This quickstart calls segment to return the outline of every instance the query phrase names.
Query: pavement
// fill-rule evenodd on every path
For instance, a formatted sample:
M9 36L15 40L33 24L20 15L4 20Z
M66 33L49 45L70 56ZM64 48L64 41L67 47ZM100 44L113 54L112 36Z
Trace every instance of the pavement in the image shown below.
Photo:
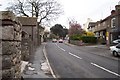
M105 57L116 60L120 60L120 56L118 57L114 57L111 52L108 46L104 45L97 44L95 45L81 46L74 45L67 42L65 42L65 44L70 46L75 47L82 50L86 51L89 53L94 53L92 54L98 55L104 57ZM88 50L86 50L86 49L87 49Z
M43 44L45 43L41 44L41 46L37 48L35 53L31 55L30 61L29 62L27 66L26 64L26 66L22 74L22 75L24 79L25 80L30 80L28 79L33 80L40 78L39 79L41 78L42 80L44 78L45 79L49 78L53 78L50 72L49 66L48 66L43 52L43 48L45 44Z

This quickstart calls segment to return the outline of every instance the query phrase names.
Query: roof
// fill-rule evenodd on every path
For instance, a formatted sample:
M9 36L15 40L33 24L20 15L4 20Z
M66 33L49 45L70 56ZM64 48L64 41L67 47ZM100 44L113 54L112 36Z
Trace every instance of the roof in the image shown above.
M37 18L35 17L17 17L20 22L23 26L36 26L37 24Z

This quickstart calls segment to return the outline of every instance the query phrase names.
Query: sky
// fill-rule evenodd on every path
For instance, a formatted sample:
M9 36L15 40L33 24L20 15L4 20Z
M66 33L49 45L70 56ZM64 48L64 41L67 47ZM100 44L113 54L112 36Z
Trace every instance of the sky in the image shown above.
M87 18L90 18L95 22L101 19L103 19L108 16L110 15L112 9L113 10L115 9L115 5L117 5L120 0L59 0L59 1L63 6L64 12L65 10L64 15L61 15L56 23L65 24L69 25L68 24L68 19L70 18L74 18L79 24L83 25L85 22L86 24Z
M87 18L91 18L94 22L104 18L110 15L112 9L113 10L115 9L115 5L117 5L120 0L57 0L62 6L62 7L64 11L64 13L56 20L52 23L52 25L59 24L60 24L67 27L69 26L68 23L69 23L68 19L74 18L80 25L83 25L85 22L86 24ZM14 0L0 0L0 4L3 6L0 6L0 11L5 10L6 6L8 6L8 3Z

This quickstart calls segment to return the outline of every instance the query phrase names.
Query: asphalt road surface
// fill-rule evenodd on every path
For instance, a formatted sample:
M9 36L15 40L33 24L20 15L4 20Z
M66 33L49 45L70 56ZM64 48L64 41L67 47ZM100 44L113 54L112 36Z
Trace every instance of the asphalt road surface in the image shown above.
M78 49L77 48L73 46L74 47L66 45L63 43L56 43L48 42L45 47L46 49L48 59L55 74L57 78L119 78L120 76L120 71L119 73L120 68L120 64L118 60L116 60L108 58L93 54L93 52L91 51L87 51L87 48L86 50Z

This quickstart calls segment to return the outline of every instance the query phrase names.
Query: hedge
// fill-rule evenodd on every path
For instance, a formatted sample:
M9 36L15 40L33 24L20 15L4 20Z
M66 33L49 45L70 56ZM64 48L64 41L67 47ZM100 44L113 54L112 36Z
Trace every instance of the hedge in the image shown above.
M84 43L96 43L97 42L97 38L93 36L82 36L81 39Z
M96 43L97 42L97 38L93 36L83 36L77 35L74 35L70 36L70 39L73 40L81 40L85 43Z
M80 40L81 38L81 36L76 34L69 37L71 38L69 39L74 40Z

